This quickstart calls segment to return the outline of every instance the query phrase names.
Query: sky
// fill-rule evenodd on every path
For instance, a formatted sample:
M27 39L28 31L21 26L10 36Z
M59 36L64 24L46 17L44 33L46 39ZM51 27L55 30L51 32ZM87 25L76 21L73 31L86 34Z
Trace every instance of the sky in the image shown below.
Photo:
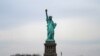
M47 29L46 24L45 9L48 9L48 14L51 16L53 16L53 21L57 23L57 26L55 30L55 38L57 45L57 52L58 56L60 56L60 52L62 52L62 55L65 56L100 56L100 0L0 0L0 56L8 56L19 53L22 54L32 54L37 53L43 56L44 50L44 45L45 41L47 38Z

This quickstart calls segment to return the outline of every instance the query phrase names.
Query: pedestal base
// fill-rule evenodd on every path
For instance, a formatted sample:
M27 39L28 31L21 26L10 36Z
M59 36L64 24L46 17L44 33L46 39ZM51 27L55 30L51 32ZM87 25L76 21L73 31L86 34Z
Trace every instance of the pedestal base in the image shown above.
M56 45L55 41L46 41L45 45L44 43L45 47L45 51L44 56L57 56L56 51Z

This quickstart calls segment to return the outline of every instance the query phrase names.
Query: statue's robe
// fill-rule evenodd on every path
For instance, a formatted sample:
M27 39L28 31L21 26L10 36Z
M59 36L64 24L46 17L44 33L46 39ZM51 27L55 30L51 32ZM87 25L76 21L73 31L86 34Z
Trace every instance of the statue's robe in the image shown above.
M47 25L48 36L48 40L54 40L54 30L56 26L56 23L55 23L51 20L52 21L48 20Z

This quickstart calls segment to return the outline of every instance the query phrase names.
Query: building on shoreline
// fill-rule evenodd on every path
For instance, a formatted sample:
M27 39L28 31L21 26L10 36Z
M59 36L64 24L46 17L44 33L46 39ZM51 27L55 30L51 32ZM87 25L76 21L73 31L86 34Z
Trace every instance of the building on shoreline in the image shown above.
M14 55L10 55L13 56L41 56L38 54L16 54Z

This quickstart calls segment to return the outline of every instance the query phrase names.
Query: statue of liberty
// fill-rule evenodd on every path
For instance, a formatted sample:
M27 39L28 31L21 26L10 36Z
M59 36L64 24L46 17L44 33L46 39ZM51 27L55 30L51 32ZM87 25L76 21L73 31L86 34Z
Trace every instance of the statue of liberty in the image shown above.
M48 36L47 41L54 41L54 30L57 24L53 22L52 17L53 16L48 16L47 9L44 11L46 12L46 16L47 28L47 38Z

